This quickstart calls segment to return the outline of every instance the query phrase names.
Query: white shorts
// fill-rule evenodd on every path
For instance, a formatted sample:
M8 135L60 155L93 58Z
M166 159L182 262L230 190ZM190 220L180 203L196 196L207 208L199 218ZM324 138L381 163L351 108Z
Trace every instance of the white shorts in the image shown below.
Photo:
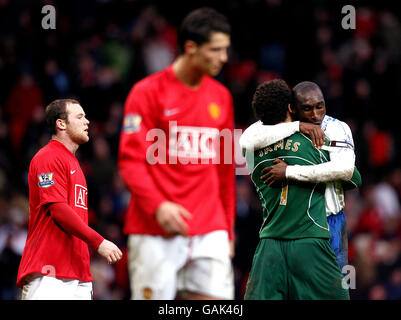
M128 248L129 270L132 299L139 299L170 300L175 299L177 291L187 291L221 299L234 299L234 282L232 264L229 254L230 249L227 231L215 231L207 234L192 237L176 236L169 238L147 235L129 235L128 240Z
M92 300L92 282L85 282L74 279L64 279L48 276L44 276L40 274L32 274L27 276L25 285L23 286L21 300Z

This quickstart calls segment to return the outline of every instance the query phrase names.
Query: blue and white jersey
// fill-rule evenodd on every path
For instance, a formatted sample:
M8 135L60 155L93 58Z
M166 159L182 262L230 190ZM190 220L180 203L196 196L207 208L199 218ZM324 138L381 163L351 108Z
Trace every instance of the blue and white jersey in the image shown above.
M325 133L328 138L332 141L339 141L346 142L354 150L354 143L351 130L347 124L335 118L325 115L322 122L321 127Z
M331 140L333 145L337 142L340 146L327 147L326 150L328 150L330 154L330 162L340 165L342 167L354 168L355 162L354 143L351 130L347 124L335 118L326 115L323 120L321 126L325 133L327 138ZM339 212L344 208L345 204L344 193L341 181L336 181L334 182L328 182L327 184L325 196L326 202L326 211L327 215L337 214Z

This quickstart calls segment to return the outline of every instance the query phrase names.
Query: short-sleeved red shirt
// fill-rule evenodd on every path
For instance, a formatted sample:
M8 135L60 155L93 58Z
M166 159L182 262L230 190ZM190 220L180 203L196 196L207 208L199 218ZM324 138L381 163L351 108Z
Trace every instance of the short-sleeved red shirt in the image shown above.
M88 246L85 242L63 230L52 218L47 205L51 203L67 203L87 225L88 221L87 194L88 196L86 181L77 159L63 144L55 140L52 140L34 156L30 164L28 180L29 189L30 212L27 239L19 268L17 279L17 287L22 287L25 276L32 273L41 273L59 278L76 279L83 281L93 281L90 271L90 259Z

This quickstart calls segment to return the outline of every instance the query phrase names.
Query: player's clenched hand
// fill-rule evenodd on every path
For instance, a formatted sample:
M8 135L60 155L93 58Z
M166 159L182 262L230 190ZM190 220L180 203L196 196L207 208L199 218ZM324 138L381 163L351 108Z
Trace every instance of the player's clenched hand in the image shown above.
M301 132L306 134L310 136L313 144L315 147L319 148L324 145L325 141L325 135L323 130L318 125L310 123L302 122L300 122L299 128Z
M277 158L273 160L273 166L263 168L261 172L263 173L260 178L263 182L269 186L274 186L274 185L285 181L286 179L286 171L287 163L282 160Z
M184 207L176 203L168 201L163 201L156 211L156 219L158 223L167 233L174 234L179 234L186 235L188 231L188 225L185 219L189 219L192 217L191 213L187 211Z
M113 243L112 242L105 239L101 242L101 243L97 249L97 252L107 260L109 264L113 264L119 261L122 257L122 253L120 249Z

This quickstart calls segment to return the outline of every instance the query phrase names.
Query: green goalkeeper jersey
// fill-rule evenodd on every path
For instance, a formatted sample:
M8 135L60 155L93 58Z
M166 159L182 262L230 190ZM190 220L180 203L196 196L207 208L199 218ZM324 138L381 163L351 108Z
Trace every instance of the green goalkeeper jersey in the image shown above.
M330 238L330 234L326 216L325 201L325 183L309 183L293 181L288 181L288 184L278 187L270 187L263 183L260 178L262 174L261 170L265 167L271 166L274 159L279 158L283 160L290 165L315 165L329 161L329 155L327 151L317 149L313 145L310 138L301 133L297 133L272 145L256 151L246 151L245 156L248 168L260 199L262 203L263 213L263 223L260 232L260 238L293 239L298 239L307 237Z

